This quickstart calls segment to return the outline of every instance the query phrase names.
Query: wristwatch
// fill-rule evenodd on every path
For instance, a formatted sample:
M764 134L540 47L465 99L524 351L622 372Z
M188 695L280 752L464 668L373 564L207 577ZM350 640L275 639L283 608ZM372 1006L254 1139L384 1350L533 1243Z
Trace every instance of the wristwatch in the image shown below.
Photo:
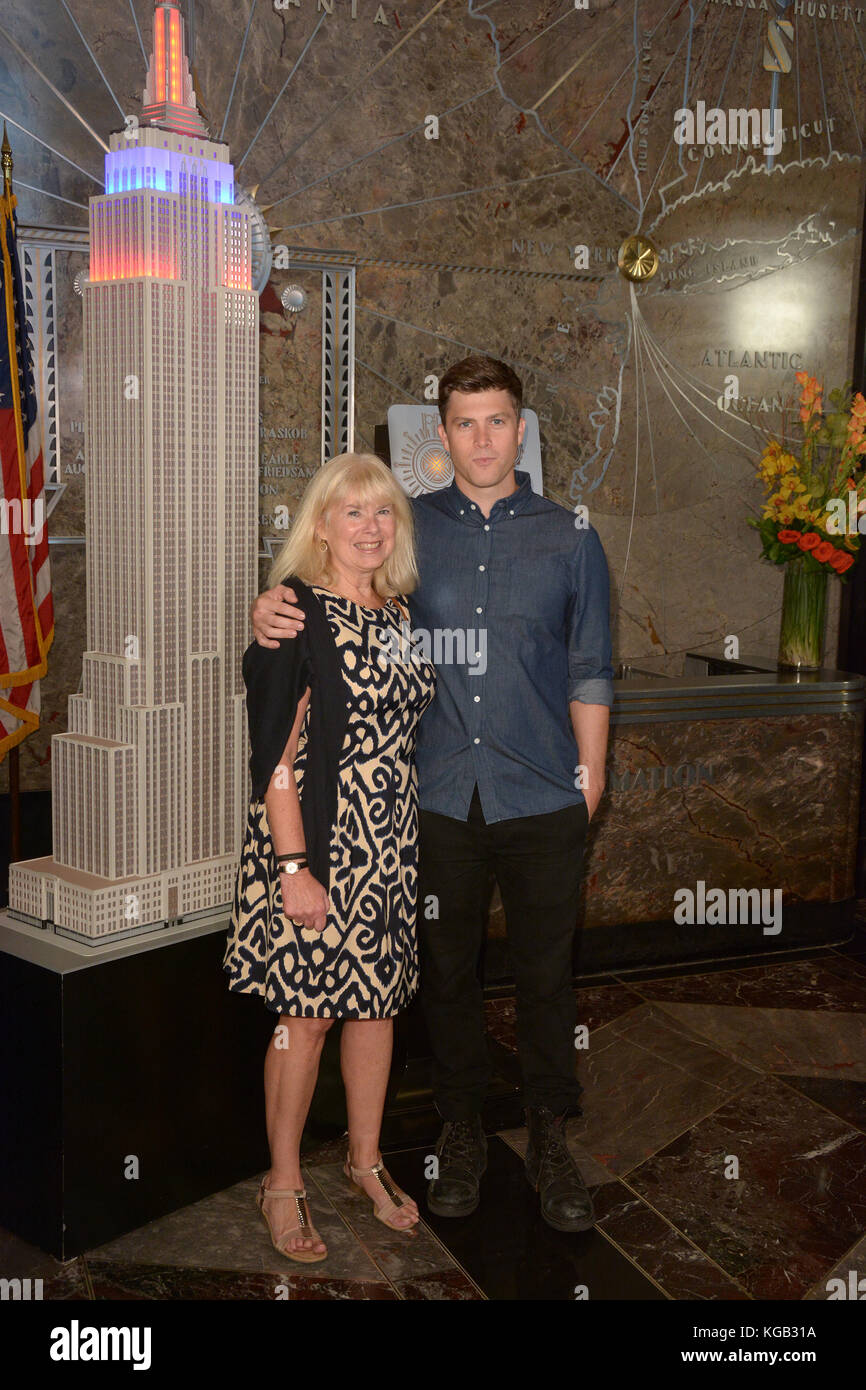
M302 859L279 863L279 872L294 875L302 869L309 867L307 859Z

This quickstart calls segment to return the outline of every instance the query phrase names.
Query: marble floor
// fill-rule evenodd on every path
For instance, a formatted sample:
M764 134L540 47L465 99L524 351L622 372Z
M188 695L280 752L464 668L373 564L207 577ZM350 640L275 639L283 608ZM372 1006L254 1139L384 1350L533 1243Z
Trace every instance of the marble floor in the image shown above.
M42 1278L44 1299L133 1300L367 1299L388 1300L826 1300L828 1280L866 1277L866 903L859 905L856 936L843 947L798 953L773 963L735 962L607 976L577 990L579 1020L588 1027L589 1046L576 1052L584 1115L568 1122L568 1143L594 1198L597 1224L584 1234L559 1234L545 1225L523 1170L524 1128L491 1131L480 1208L459 1221L433 1217L424 1205L425 1167L432 1145L385 1152L392 1176L419 1200L423 1220L414 1239L392 1232L372 1217L369 1201L350 1192L340 1172L345 1141L338 1139L306 1149L304 1173L315 1221L330 1249L327 1261L306 1270L276 1254L254 1203L258 1175L63 1264L0 1230L0 1269L5 1277ZM489 1035L503 1069L516 1071L514 999L503 996L487 1002Z

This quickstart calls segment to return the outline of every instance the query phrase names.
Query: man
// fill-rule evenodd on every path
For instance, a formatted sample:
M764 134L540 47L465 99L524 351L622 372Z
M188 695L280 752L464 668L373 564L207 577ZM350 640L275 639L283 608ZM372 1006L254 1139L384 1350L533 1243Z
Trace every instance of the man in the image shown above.
M489 1077L482 992L477 973L490 868L494 870L502 896L516 991L517 1036L528 1131L526 1175L540 1195L542 1216L556 1230L575 1231L593 1225L592 1202L564 1141L567 1115L580 1113L575 1062L576 1003L572 985L572 953L586 827L603 794L612 682L608 568L600 539L592 525L579 526L569 510L532 492L529 475L514 469L524 432L521 381L503 361L472 355L449 368L439 383L440 438L450 454L455 476L449 487L413 500L421 585L409 599L413 631L439 647L437 693L419 725L417 751L420 810L418 922L422 1005L431 1043L435 1103L445 1123L436 1146L438 1173L428 1184L428 1205L437 1215L467 1215L477 1207L487 1148L480 1116ZM250 611L256 636L265 646L298 630L304 620L291 591L279 585L258 598Z

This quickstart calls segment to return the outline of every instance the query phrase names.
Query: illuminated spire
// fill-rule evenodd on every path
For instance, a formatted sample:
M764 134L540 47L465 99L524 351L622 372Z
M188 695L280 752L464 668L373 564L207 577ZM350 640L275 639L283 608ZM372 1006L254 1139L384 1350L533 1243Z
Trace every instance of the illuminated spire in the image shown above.
M142 122L183 134L209 137L209 132L197 108L195 93L185 48L185 29L183 17L175 0L157 0L153 18L153 48L143 95Z

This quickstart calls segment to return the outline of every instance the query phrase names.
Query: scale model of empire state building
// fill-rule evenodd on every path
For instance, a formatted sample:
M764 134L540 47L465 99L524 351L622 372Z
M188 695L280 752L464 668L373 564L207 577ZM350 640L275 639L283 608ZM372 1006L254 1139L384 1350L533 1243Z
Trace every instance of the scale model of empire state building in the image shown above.
M249 789L242 654L250 639L248 610L257 590L258 459L258 297L252 286L251 203L236 200L228 146L211 140L198 109L186 55L183 17L173 0L154 7L152 52L139 121L110 136L103 195L90 199L90 268L83 290L86 442L87 639L81 691L69 698L68 732L52 738L53 856L11 864L9 916L93 944L221 913L231 903Z

